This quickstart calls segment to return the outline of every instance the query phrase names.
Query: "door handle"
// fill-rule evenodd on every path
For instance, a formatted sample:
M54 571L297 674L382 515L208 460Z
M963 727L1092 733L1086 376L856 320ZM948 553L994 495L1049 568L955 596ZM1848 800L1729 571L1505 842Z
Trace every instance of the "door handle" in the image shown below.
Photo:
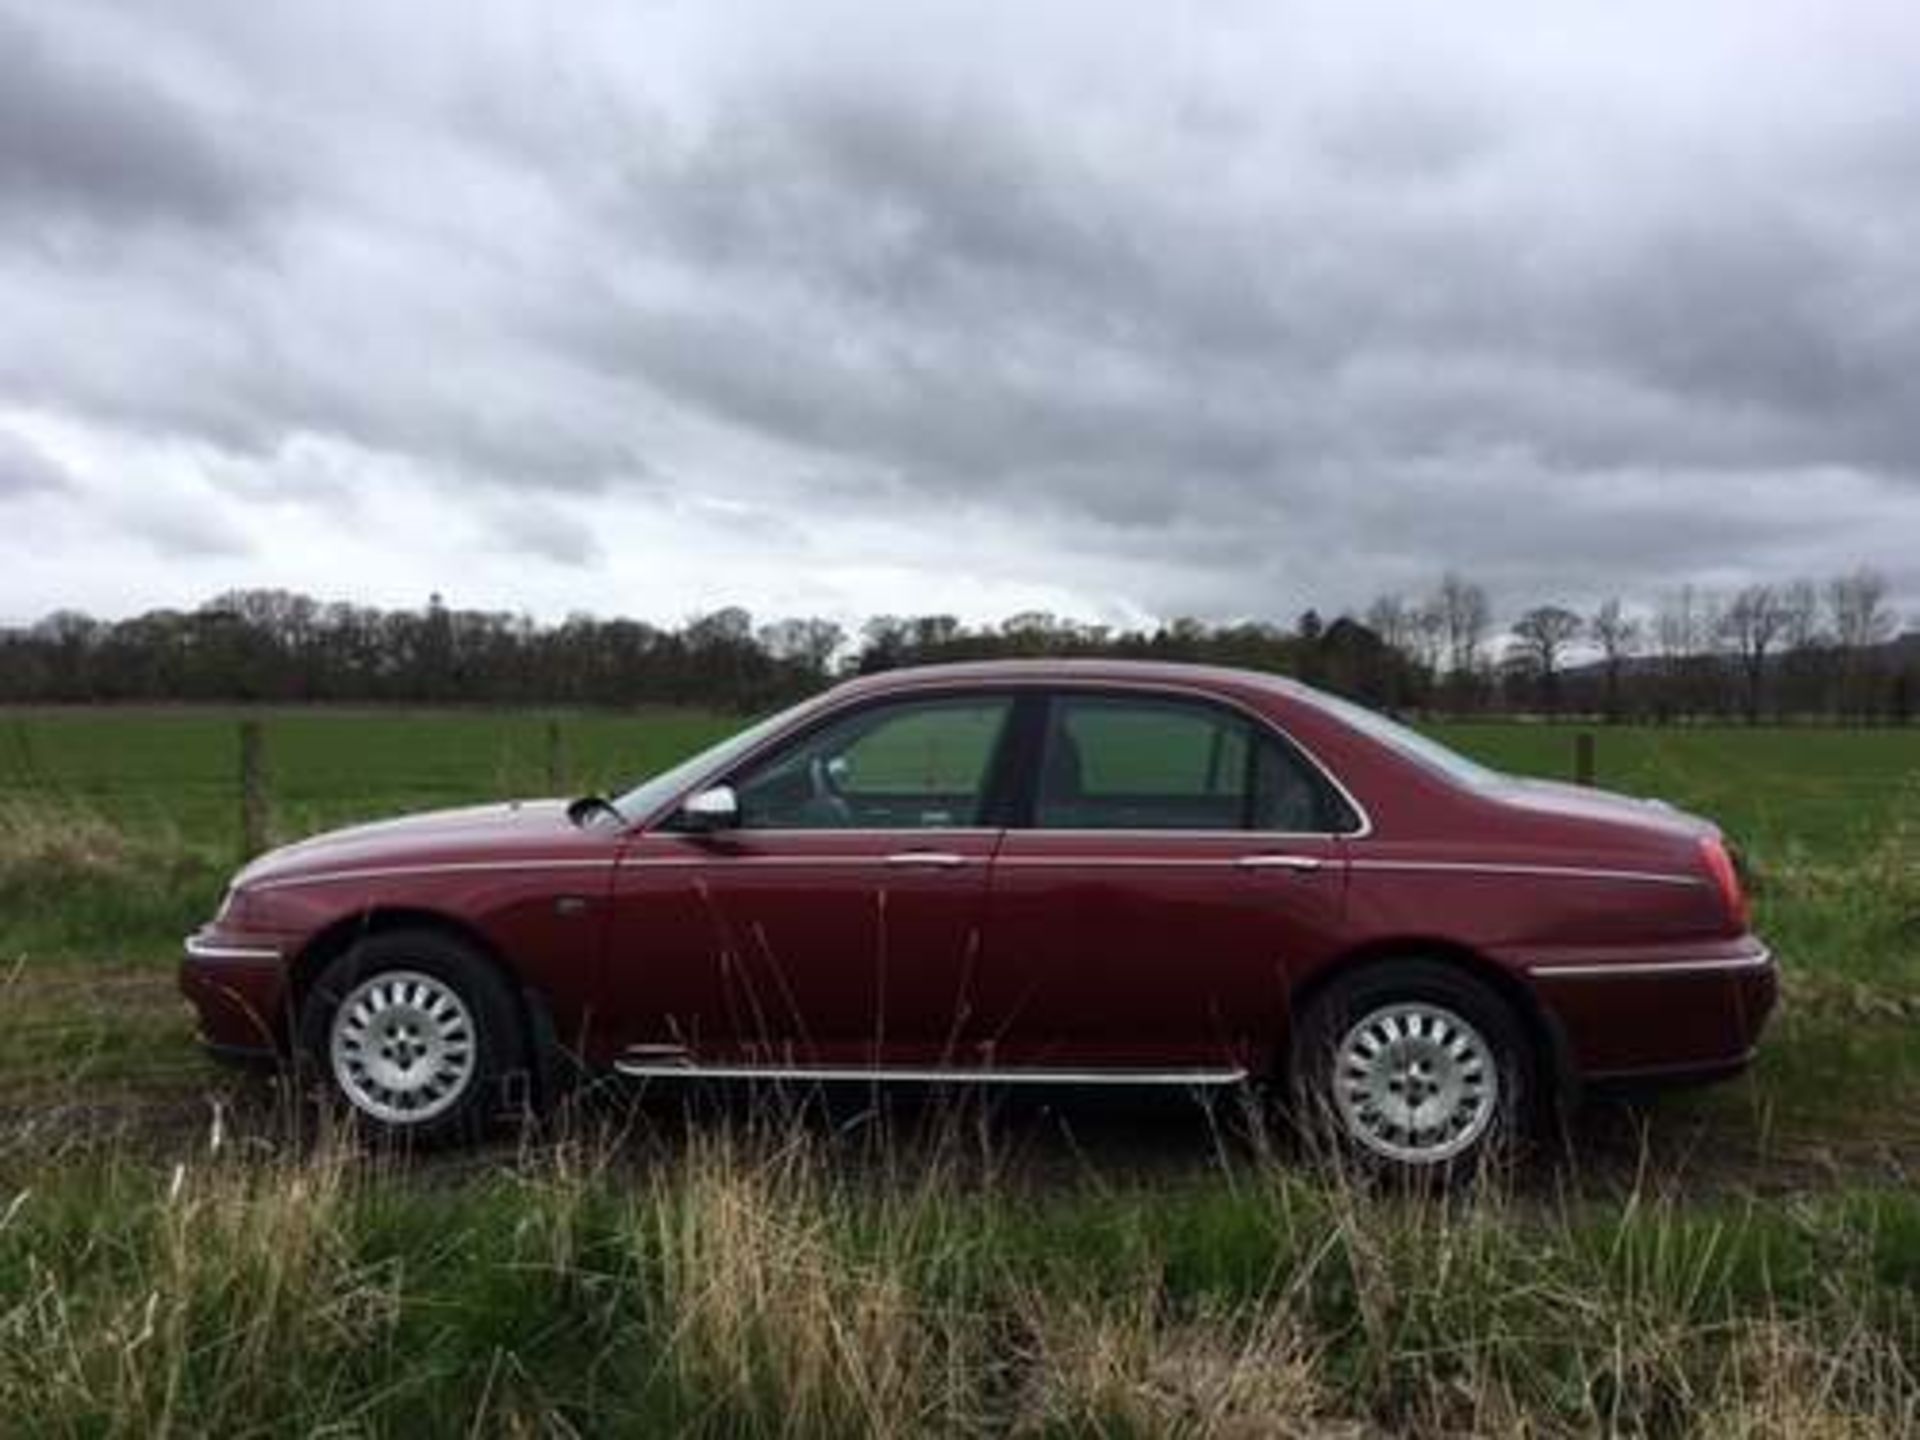
M884 857L884 863L890 866L941 868L957 868L966 864L966 857L952 852L930 851L908 851L890 854Z
M1249 870L1281 870L1304 873L1319 871L1325 862L1317 856L1284 853L1243 855L1236 862L1241 868Z

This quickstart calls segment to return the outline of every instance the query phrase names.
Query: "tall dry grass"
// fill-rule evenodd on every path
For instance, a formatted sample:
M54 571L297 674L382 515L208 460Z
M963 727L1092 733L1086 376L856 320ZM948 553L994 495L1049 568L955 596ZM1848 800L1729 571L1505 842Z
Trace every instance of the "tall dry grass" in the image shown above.
M1184 1435L1432 1434L1901 1435L1919 1426L1920 1204L1897 1193L1701 1207L1642 1188L1613 1205L1492 1192L1466 1197L1392 1195L1244 1157L1235 1172L1183 1182L1031 1188L982 1172L965 1146L850 1156L830 1127L799 1121L703 1125L676 1145L549 1135L457 1170L356 1154L332 1140L261 1156L224 1142L171 1169L93 1154L35 1168L10 1156L0 1191L0 1411L8 1433L129 1436L225 1434Z
M114 823L111 817L79 800L0 799L0 924L10 950L35 956L110 959L150 947L157 936L173 940L210 914L223 888L232 858L189 846L174 832L159 828L135 834Z

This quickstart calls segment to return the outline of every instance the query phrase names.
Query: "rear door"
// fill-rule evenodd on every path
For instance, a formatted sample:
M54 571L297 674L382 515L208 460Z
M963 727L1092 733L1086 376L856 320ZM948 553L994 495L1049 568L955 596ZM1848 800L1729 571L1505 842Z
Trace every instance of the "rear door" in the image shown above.
M1233 707L1189 695L1065 690L1049 700L1027 806L1001 845L994 867L987 938L967 1037L980 1063L1021 1068L1227 1069L1262 1065L1284 1031L1290 970L1311 963L1340 945L1346 870L1341 830L1352 822L1343 802L1312 762L1264 722Z

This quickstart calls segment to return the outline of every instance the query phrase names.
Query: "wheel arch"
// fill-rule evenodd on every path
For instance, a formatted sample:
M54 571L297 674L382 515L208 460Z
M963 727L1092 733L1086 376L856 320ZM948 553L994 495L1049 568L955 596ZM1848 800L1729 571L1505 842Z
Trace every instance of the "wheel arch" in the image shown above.
M410 930L425 930L458 942L497 974L512 997L535 1084L541 1096L551 1096L556 1090L558 1044L551 1009L544 995L518 972L507 955L478 927L444 911L424 907L380 905L355 911L320 929L293 957L288 979L288 1014L297 1018L311 988L326 968L360 941L372 936Z
M1405 961L1422 960L1446 965L1480 983L1506 1003L1518 1018L1534 1048L1534 1069L1545 1098L1563 1110L1578 1098L1579 1083L1567 1037L1553 1012L1520 976L1468 946L1442 937L1409 935L1381 939L1364 944L1319 967L1289 995L1289 1047L1297 1022L1292 1018L1307 1012L1333 983L1357 973ZM1285 1073L1285 1053L1276 1058L1276 1073Z

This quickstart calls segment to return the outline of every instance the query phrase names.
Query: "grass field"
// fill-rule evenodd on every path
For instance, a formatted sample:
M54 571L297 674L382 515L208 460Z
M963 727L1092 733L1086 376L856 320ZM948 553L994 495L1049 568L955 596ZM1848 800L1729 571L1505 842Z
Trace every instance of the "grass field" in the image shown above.
M570 781L580 788L620 789L738 727L737 719L691 709L548 716L529 712L262 711L278 823L289 834L305 833L359 818L480 800L549 793L549 719L560 724L562 764ZM39 796L70 800L137 834L176 834L193 845L231 843L237 834L238 737L236 713L200 709L72 710L0 711L0 797Z
M559 725L563 768L573 787L619 790L739 726L734 717L693 710L564 713L341 710L262 711L279 825L291 835L353 819L477 800L548 793L550 721ZM1901 815L1920 816L1920 728L1867 730L1719 727L1598 729L1599 783L1631 793L1655 795L1715 817L1752 849L1777 857L1838 858L1872 849ZM135 833L175 835L195 845L228 844L237 832L238 712L185 708L0 710L0 797L72 801ZM1434 726L1438 737L1497 768L1543 776L1571 776L1574 728L1542 724L1482 723Z
M1378 1194L1298 1163L1283 1141L1238 1108L1061 1096L964 1113L906 1100L872 1113L861 1096L797 1113L727 1097L592 1096L556 1127L470 1157L408 1162L355 1155L264 1082L216 1075L197 1056L170 978L177 937L212 905L233 858L238 810L234 713L186 711L0 713L0 1433L103 1434L1463 1434L1917 1434L1920 1414L1920 731L1604 729L1598 738L1601 783L1714 814L1742 841L1757 866L1759 923L1785 962L1784 1007L1752 1075L1716 1089L1583 1116L1572 1153L1450 1200ZM276 827L286 837L356 817L548 790L547 716L479 713L267 712ZM575 787L617 788L732 727L709 713L559 715L566 769ZM1565 776L1572 731L1539 724L1447 727L1442 737L1505 769Z

